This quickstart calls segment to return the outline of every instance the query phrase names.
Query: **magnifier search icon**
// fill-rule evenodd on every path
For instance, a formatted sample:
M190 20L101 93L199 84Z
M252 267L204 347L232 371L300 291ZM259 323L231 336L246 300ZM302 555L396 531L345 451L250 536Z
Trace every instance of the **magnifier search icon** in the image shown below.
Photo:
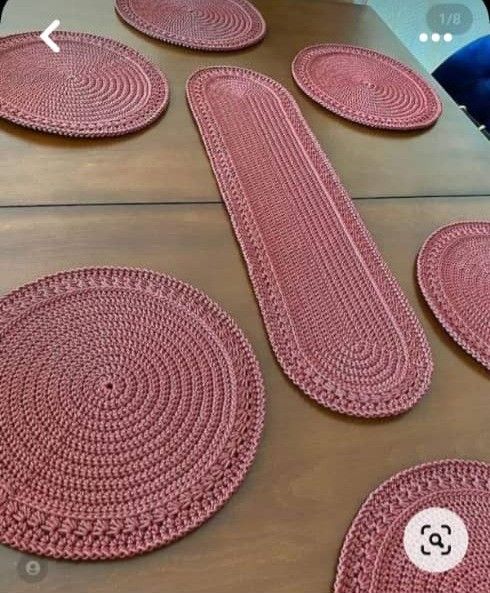
M432 546L435 546L440 547L444 549L445 546L444 546L441 535L437 533L432 533L429 538L429 541Z

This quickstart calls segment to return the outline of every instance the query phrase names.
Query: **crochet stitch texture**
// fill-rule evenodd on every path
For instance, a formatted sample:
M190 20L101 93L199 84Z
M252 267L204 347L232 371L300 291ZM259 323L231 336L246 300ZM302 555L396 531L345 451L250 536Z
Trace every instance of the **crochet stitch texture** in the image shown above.
M336 411L357 416L376 417L398 414L411 408L428 389L432 371L431 353L423 330L394 277L388 269L347 193L289 93L274 80L255 72L238 68L218 67L197 71L188 81L188 100L197 123L245 259L273 349L284 371L302 390L319 403Z
M259 11L247 0L116 0L116 10L123 20L138 30L150 36L166 42L194 49L213 51L229 51L241 49L258 43L266 35L266 24Z
M418 256L417 269L418 282L426 301L441 324L456 342L490 371L490 221L473 221L471 222L457 222L438 229L427 239Z
M371 494L358 513L346 537L340 557L334 593L487 593L490 580L490 465L485 463L455 460L449 460L422 465L397 474ZM404 531L409 519L418 512L433 507L446 508L456 513L464 522L469 534L469 547L465 558L457 567L442 573L431 573L418 569L409 559L405 552L403 541Z
M162 115L169 101L169 88L165 75L140 53L116 41L84 33L66 32L53 32L52 39L62 48L56 56L39 37L37 32L19 34L0 38L0 116L10 121L35 130L73 137L95 137L118 136L139 130L149 125Z
M295 57L292 68L293 75L300 88L315 101L329 110L349 120L371 127L387 129L405 130L425 128L435 123L442 113L442 104L435 92L421 75L399 61L378 52L366 48L339 44L321 44L305 48Z
M0 542L26 552L58 558L91 560L128 557L161 547L191 532L220 509L240 485L255 456L264 422L264 390L260 369L250 346L232 319L200 291L165 275L139 269L94 268L59 273L18 289L0 300Z

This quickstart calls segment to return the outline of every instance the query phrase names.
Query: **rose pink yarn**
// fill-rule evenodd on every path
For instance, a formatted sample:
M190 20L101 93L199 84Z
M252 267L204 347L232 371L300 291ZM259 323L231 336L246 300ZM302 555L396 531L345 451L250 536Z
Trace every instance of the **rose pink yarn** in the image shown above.
M116 11L125 21L138 30L150 36L166 42L194 49L213 51L228 51L241 49L258 43L266 35L266 24L258 10L247 0L116 0Z
M490 370L490 221L458 222L439 229L428 238L419 254L417 268L418 281L424 297L437 318L454 340L485 367Z
M248 343L234 321L204 294L172 278L148 271L127 269L98 268L59 273L23 287L0 300L0 542L29 553L69 559L103 559L129 557L163 546L192 531L221 508L241 483L255 455L264 421L264 389L258 364Z
M430 126L441 116L442 104L432 88L419 74L397 60L369 49L347 45L329 44L321 44L303 49L295 58L292 69L294 78L302 90L315 101L329 110L347 119L365 125L377 128L404 130L424 128Z
M398 414L411 408L428 389L432 370L431 354L422 328L393 276L388 269L347 193L289 93L278 83L256 72L235 68L219 67L198 71L188 81L188 99L200 131L244 256L273 348L284 371L302 390L319 403L336 411L358 416L377 417Z
M33 32L0 38L0 116L17 124L45 132L76 137L93 137L116 136L140 130L155 121L166 109L169 98L169 89L167 81L163 73L138 52L116 41L84 33L54 32L52 38L61 48L57 55L39 38L39 33Z
M452 460L431 463L413 468L396 475L371 494L359 512L352 525L345 540L339 562L334 593L488 593L490 580L490 464L476 462ZM459 565L445 572L432 573L422 570L411 562L403 546L404 531L408 521L417 513L427 508L445 508L457 514L463 521L468 531L469 543L467 554Z

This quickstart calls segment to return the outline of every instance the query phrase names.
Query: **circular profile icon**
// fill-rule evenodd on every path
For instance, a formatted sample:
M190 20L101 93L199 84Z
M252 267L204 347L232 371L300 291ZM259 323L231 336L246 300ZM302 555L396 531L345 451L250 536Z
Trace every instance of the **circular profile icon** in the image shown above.
M462 519L451 510L443 508L429 508L418 513L410 519L405 529L404 538L404 546L406 553L413 564L422 571L433 573L441 573L451 570L461 563L467 552L469 539L466 527Z
M43 580L47 573L47 564L45 560L32 556L22 555L17 564L17 573L22 580L29 583L37 583Z

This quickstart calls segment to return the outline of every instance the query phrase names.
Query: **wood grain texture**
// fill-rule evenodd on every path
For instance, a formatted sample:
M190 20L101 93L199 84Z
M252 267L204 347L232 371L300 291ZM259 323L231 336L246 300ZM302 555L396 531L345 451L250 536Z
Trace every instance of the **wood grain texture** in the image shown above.
M436 368L431 391L413 411L394 420L362 421L336 415L312 403L286 379L271 354L246 272L227 217L221 205L196 205L30 208L0 209L0 290L2 294L38 276L69 268L96 265L118 265L144 267L171 274L204 290L236 319L253 344L261 364L266 382L268 409L264 438L256 462L242 487L221 512L199 530L170 547L133 560L104 563L47 562L48 576L39 584L26 584L17 577L16 564L21 554L0 546L0 592L5 593L252 593L330 593L341 541L360 504L373 488L399 470L426 461L453 457L490 461L490 415L488 374L447 337L419 296L414 277L414 261L420 245L436 227L459 219L490 218L490 198L440 199L400 199L360 200L356 204L426 329L433 349Z
M307 45L320 42L341 42L362 45L383 51L419 69L415 61L373 10L364 6L331 3L321 0L255 0L268 23L268 36L262 44L244 51L223 54L196 52L161 43L136 32L115 15L113 0L42 0L16 0L7 4L1 34L41 29L58 17L64 30L80 30L111 37L128 44L149 57L167 73L171 86L171 103L166 115L149 129L128 137L100 140L79 140L56 137L21 128L5 121L0 121L0 205L43 204L220 201L219 194L197 132L187 107L184 89L186 78L198 68L219 64L249 67L272 76L290 89L350 192L356 197L480 194L490 193L488 170L490 152L488 143L441 89L445 113L433 129L422 132L380 132L357 125L331 114L306 97L295 85L290 74L291 62L297 52Z

